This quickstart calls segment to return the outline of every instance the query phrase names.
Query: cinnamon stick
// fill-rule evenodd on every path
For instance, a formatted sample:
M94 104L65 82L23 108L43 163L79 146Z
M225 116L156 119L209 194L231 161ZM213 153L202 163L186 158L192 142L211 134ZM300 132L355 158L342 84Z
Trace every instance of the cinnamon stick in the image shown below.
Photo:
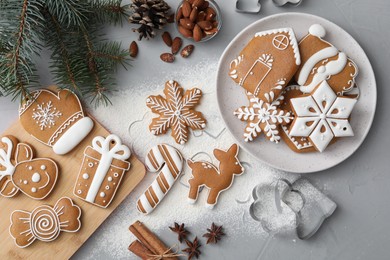
M148 260L153 253L147 248L138 240L136 240L130 244L128 248L130 251L139 257L143 260Z
M140 221L136 221L136 222L132 224L129 228L129 229L137 238L143 245L145 247L150 251L151 251L153 255L167 255L167 252L172 253L172 251L151 231L144 225ZM175 257L167 257L163 259L172 260L176 260L179 258Z

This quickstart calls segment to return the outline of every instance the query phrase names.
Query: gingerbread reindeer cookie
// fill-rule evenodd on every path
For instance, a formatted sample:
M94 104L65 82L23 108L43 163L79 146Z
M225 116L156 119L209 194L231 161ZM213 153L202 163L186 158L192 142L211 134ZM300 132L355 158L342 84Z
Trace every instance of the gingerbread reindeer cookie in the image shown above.
M24 143L19 143L15 137L11 136L5 136L1 138L0 147L0 194L5 197L13 197L20 191L31 198L39 200L47 197L54 187L56 183L58 174L58 168L56 163L52 160L48 158L33 158L33 152L32 147Z
M197 161L187 160L188 165L192 171L192 177L189 181L190 189L188 198L192 204L197 200L200 187L205 186L210 189L207 200L207 207L213 208L217 202L219 196L221 192L227 190L232 184L235 175L240 175L245 171L238 158L239 146L234 144L226 151L214 149L214 155L220 163L218 169L211 163L204 161Z
M54 207L47 205L42 205L36 208L31 212L20 210L16 210L12 213L10 218L11 222L9 229L10 234L14 239L15 243L18 247L25 248L32 244L36 239L45 242L49 242L55 240L61 232L77 232L81 227L81 223L80 219L81 215L81 210L69 197L64 197L57 201Z

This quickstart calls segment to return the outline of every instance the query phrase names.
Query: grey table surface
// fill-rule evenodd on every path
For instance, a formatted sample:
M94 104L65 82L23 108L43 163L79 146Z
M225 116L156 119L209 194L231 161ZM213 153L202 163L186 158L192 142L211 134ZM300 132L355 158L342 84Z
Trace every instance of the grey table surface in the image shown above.
M390 210L390 158L389 154L390 140L388 136L390 127L390 106L386 100L390 98L390 50L390 2L386 0L304 0L299 7L275 7L270 0L260 0L263 8L259 14L240 14L235 12L235 0L219 1L223 16L223 28L217 37L206 44L199 44L196 55L191 58L193 63L208 57L218 58L233 37L249 24L268 15L284 12L302 12L321 16L334 22L351 34L361 45L369 57L376 75L378 94L378 102L374 122L370 132L360 149L344 162L334 168L305 176L312 182L327 187L327 193L339 206L333 216L325 223L317 234L308 241L296 241L274 238L259 258L259 251L265 243L265 239L252 239L248 237L239 244L227 244L207 255L206 259L373 259L390 259L390 226L389 222ZM155 41L142 43L141 53L134 66L125 76L118 78L119 86L127 86L127 76L133 79L144 78L152 73L158 76L162 67L167 65L161 62L154 62L151 67L149 57L158 57L162 48L153 48ZM17 104L11 102L10 98L0 98L0 133L17 117ZM87 258L94 247L97 231L74 256L75 260ZM112 33L122 39L125 45L137 37L127 27ZM47 85L52 83L44 61L38 61L42 85ZM101 252L99 259L110 259L110 252ZM171 66L173 70L184 63L178 62ZM177 6L177 1L171 1L172 6Z

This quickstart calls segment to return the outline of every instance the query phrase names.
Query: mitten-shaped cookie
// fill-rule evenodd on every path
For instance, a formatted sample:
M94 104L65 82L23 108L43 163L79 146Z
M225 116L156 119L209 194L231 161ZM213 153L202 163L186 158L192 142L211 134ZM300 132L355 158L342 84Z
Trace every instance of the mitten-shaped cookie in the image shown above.
M60 90L56 93L46 89L41 89L31 93L31 97L21 103L19 110L20 121L25 130L32 136L39 141L53 148L54 153L62 155L69 152L83 140L93 128L93 122L90 118L85 116L80 102L77 96L72 92L68 90Z

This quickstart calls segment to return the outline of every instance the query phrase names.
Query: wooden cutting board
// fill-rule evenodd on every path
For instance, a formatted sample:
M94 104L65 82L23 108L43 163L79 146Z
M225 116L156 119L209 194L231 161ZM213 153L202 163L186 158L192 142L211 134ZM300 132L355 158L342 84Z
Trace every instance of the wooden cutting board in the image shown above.
M91 132L74 150L67 154L61 156L54 154L51 148L42 144L30 136L17 121L0 136L13 135L21 142L27 143L33 146L35 152L34 157L44 157L51 158L57 162L59 169L59 174L57 182L53 190L49 196L43 200L37 201L19 192L14 198L7 198L0 196L0 259L46 259L50 258L61 259L67 259L71 257L95 231L137 185L142 180L145 175L145 167L133 154L130 159L131 165L130 170L124 175L122 182L111 204L105 209L90 204L80 199L73 195L73 190L82 161L85 147L91 144L92 140L95 136L101 136L105 137L110 133L105 129L94 119L95 126ZM11 212L17 209L25 210L30 212L36 207L40 205L47 204L53 206L62 196L68 196L81 208L82 212L81 220L82 224L81 229L76 233L71 233L61 232L59 236L55 241L47 243L36 240L33 244L26 248L22 249L16 246L13 239L9 234L10 218ZM125 144L127 140L122 140Z

